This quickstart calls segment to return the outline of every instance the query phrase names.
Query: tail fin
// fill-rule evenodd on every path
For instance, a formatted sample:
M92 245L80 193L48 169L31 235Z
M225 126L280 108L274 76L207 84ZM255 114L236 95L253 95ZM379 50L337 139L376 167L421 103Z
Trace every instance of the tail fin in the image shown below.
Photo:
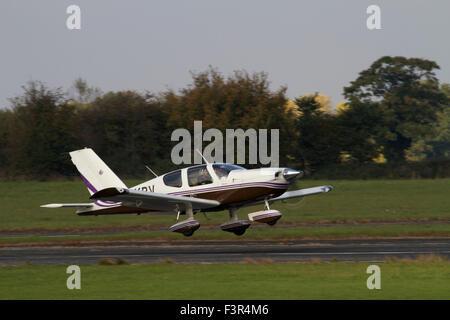
M126 186L102 160L93 150L89 148L82 149L70 152L70 154L72 161L77 168L91 195L100 190L111 187L126 188Z

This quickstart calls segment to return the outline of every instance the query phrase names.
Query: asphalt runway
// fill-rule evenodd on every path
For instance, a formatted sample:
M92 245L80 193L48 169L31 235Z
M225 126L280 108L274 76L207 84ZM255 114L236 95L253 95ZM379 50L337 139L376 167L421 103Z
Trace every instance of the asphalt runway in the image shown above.
M121 258L130 263L141 263L162 262L170 260L176 262L211 263L230 263L243 262L251 260L259 261L270 259L276 262L300 262L312 260L376 262L383 261L389 258L416 258L421 255L435 254L441 256L450 257L450 238L410 238L398 239L389 239L326 240L249 240L241 239L233 241L196 241L192 240L168 242L160 241L154 241L94 243L90 242L77 247L50 246L46 247L24 246L9 246L0 248L0 264L7 265L15 265L27 263L42 264L97 264L102 258Z

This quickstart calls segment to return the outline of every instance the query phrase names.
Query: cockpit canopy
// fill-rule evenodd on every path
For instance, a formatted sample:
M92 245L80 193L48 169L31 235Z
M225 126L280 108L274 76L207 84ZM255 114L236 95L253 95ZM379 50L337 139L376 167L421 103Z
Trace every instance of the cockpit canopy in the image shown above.
M219 178L228 177L229 173L234 170L245 170L245 168L236 165L230 164L214 164L212 165L215 173Z
M164 174L163 181L164 181L165 185L173 187L178 187L178 188L182 186L181 170L178 170L174 171L165 175Z
M212 178L207 169L207 165L203 165L199 166L193 167L187 169L187 171L188 183L190 187L201 185L208 184L213 182Z
M213 177L211 176L210 167L206 165L201 165L187 168L187 181L189 186L191 187L213 183ZM245 168L235 165L231 164L219 163L220 164L214 163L212 167L216 176L220 179L226 179L231 171L236 170L245 170ZM182 177L181 179L182 172L181 170L177 170L164 175L163 180L165 185L178 188L182 186Z

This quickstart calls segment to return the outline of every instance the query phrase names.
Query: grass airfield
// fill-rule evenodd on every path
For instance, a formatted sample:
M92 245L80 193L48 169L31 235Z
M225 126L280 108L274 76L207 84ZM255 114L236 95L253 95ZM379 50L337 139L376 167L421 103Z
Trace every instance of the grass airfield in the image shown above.
M313 180L299 180L293 189L330 184L334 186L334 190L329 193L291 200L284 203L277 203L270 206L284 213L281 222L296 223L334 223L357 222L361 223L376 222L415 221L450 220L450 198L448 194L450 187L450 179L424 180L331 180L327 181ZM68 229L77 230L85 228L117 228L142 226L157 227L168 227L174 223L175 215L158 215L142 214L84 217L76 216L74 208L48 209L38 207L42 204L63 202L89 202L89 193L80 178L74 181L58 182L0 182L0 199L2 206L0 213L0 230L49 230ZM201 214L195 215L204 226L220 224L228 219L227 212L207 213L208 220ZM246 219L246 214L260 209L264 206L256 206L239 210L239 216ZM128 186L136 185L140 181L125 181Z
M257 239L262 238L335 237L340 238L350 236L450 236L450 198L447 193L450 188L450 179L432 180L346 180L328 181L300 180L294 188L304 188L321 185L331 184L335 187L333 191L325 194L290 200L284 203L272 204L272 208L280 210L283 214L279 224L288 227L290 223L294 228L269 227L249 228L244 237ZM91 231L90 235L82 238L110 238L94 231L118 230L122 233L111 238L132 238L182 239L182 235L166 232L169 226L175 223L175 215L159 215L141 214L84 217L76 216L74 208L49 209L38 207L42 204L63 202L89 202L89 195L81 180L62 182L0 182L0 199L2 206L0 213L0 231L29 231L34 233L59 230L76 231ZM230 239L237 238L232 234L222 232L218 226L229 218L227 212L221 212L195 215L202 225L191 239ZM239 216L245 219L247 213L261 209L261 206L239 209ZM139 181L125 181L128 186L136 185ZM39 241L37 237L30 237L27 241ZM0 235L0 242L9 241ZM145 230L161 232L140 232ZM17 241L26 240L19 237Z
M234 264L187 264L164 260L159 263L130 265L124 260L99 262L93 265L81 265L81 290L67 290L66 285L66 265L43 266L30 264L15 266L0 266L0 299L256 299L449 299L450 262L438 256L423 256L416 260L391 260L373 263L381 267L381 290L370 290L366 288L367 268L371 263L363 262L333 262L312 261L305 263L274 263L270 260L258 261L249 260ZM450 233L450 179L428 180L300 181L295 188L304 188L331 183L335 188L331 193L271 205L283 213L281 223L273 228L264 225L251 227L242 238L249 239L310 239L377 237L448 237ZM62 182L0 182L0 200L3 204L0 213L0 245L31 243L63 242L76 245L82 241L92 241L160 239L164 240L241 239L219 230L218 226L228 218L227 212L207 214L208 219L201 214L196 216L203 226L190 239L165 230L175 222L175 215L124 215L89 217L76 216L73 209L40 209L41 204L57 202L88 202L88 193L81 180ZM38 234L57 232L81 233L75 237L62 235L47 237ZM261 209L254 207L239 210L240 217L245 218L247 213ZM8 232L20 232L19 236L7 237ZM139 181L126 181L127 185L135 185Z
M374 264L379 265L381 272L381 289L369 290L366 285L367 279L370 275L365 272L370 263L317 262L276 264L269 261L249 261L237 264L175 264L168 261L154 264L120 265L91 265L81 266L81 290L68 290L66 286L67 277L66 270L67 266L58 265L48 266L31 265L0 267L0 299L189 299L199 300L232 299L242 300L249 299L289 300L306 299L450 299L450 293L448 281L450 277L450 263L437 257L424 257L413 261L403 260L399 261L393 260Z

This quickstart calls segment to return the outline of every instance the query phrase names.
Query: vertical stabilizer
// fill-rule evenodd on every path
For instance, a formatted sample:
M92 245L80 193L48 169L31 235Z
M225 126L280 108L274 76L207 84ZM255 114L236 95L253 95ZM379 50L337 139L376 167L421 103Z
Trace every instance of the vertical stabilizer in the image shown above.
M126 186L103 161L93 150L89 148L82 149L70 152L71 160L77 168L91 195L96 192L109 187L126 188Z

